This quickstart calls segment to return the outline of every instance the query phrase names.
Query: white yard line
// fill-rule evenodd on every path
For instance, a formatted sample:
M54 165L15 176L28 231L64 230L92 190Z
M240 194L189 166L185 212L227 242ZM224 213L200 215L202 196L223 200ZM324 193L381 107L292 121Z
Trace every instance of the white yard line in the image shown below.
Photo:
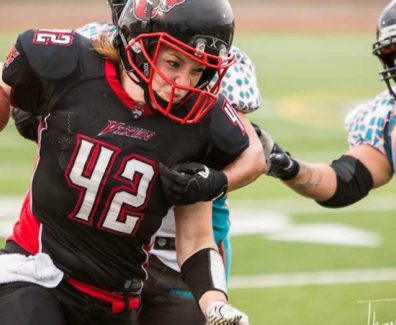
M300 197L296 193L294 197L280 198L264 199L259 202L256 200L231 200L231 213L232 215L235 209L250 209L256 211L268 210L278 213L303 214L330 214L344 212L368 212L391 211L396 211L395 202L395 193L381 194L370 193L370 195L359 202L351 206L338 209L329 209L321 206L311 199Z
M279 198L264 200L259 203L255 201L249 202L245 201L241 202L235 201L231 211L232 226L231 227L231 236L254 234L262 234L269 240L300 242L319 243L335 245L343 245L369 247L377 247L381 242L381 238L377 234L345 225L332 223L313 223L295 224L290 216L297 213L306 214L336 213L340 210L328 209L321 207L311 200L295 197L297 198ZM23 198L19 197L0 198L0 236L7 236L11 232L13 224L17 219ZM393 202L394 195L386 194L372 196L360 203L342 210L344 212L366 212L391 211L395 210Z
M326 271L307 273L291 273L269 274L246 276L232 276L230 280L230 288L236 289L245 288L257 288L312 285L359 283L365 282L396 281L396 268L382 268L380 269L369 269ZM246 218L246 215L257 214L264 214L269 213L269 216L275 217L276 223L270 222L264 218L261 226L270 233L275 233L281 229L287 221L287 217L284 214L285 207L290 207L290 213L327 213L332 210L324 209L319 207L313 211L311 206L304 204L304 199L299 198L293 199L281 199L267 200L259 204L259 210L257 210L257 202L238 204L234 204L238 207L232 209L232 218ZM20 196L11 198L0 198L0 236L5 236L10 234L14 220L16 220L23 200ZM364 206L359 206L348 208L352 211L365 211L394 210L394 195L378 195L371 201L365 202ZM270 212L278 209L282 210L282 213ZM257 221L252 224L258 227ZM265 219L268 224L265 224Z
M230 281L230 288L234 289L257 288L283 287L290 286L324 285L343 284L373 282L396 281L396 268L382 268L380 269L363 269L349 270L327 271L314 272L310 273L267 274L247 276L231 276Z

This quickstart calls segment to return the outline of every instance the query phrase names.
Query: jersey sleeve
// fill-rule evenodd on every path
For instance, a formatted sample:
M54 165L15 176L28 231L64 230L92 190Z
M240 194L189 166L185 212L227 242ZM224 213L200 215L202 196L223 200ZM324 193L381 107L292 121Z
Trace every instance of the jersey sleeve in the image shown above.
M204 154L199 161L210 167L217 169L222 169L231 162L243 151L249 146L249 139L243 124L239 119L235 111L227 100L222 97L218 103L212 110L210 116L210 120L207 124L207 128L203 131L207 137L208 141L205 145Z
M392 134L396 130L393 125L396 124L396 106L393 98L386 90L373 99L365 103L359 105L346 115L345 126L348 133L348 143L350 148L363 144L367 144L372 146L387 156L389 162L393 165L393 158L395 154L392 143Z
M23 34L19 36L15 45L9 53L4 65L2 77L5 83L12 87L11 99L13 105L25 110L33 113L37 111L39 107L41 107L44 101L43 86L43 82L37 74L32 68L23 47L22 42Z
M227 98L233 108L244 113L249 113L258 109L262 105L262 100L257 82L256 72L254 64L247 54L242 51L238 48L232 46L231 51L235 56L236 60L226 73L221 83L221 87L220 91L223 96ZM211 82L216 82L216 78Z
M14 106L37 115L41 115L47 113L47 108L55 89L57 81L68 76L74 70L78 62L77 51L77 46L74 42L74 33L69 31L49 30L41 30L30 30L19 35L16 42L15 46L11 51L4 66L3 73L3 81L12 87L11 98Z
M109 40L113 40L116 30L116 29L114 25L105 23L93 22L80 27L75 31L84 37L85 37L92 40L98 40L101 35L106 35L106 36Z

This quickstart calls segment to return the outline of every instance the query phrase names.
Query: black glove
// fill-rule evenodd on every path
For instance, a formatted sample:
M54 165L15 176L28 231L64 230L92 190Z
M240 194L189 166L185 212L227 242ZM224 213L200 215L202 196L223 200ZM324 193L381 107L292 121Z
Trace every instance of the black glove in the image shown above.
M280 146L276 144L269 133L263 129L252 123L259 138L263 146L264 152L265 157L267 165L267 170L266 174L284 180L290 180L297 176L300 169L300 165L297 161L293 159L289 153L282 150Z
M11 113L13 120L14 118L15 125L18 131L24 138L37 142L38 140L38 127L42 117L37 117L28 112L21 110L17 108L12 108L12 113Z
M228 181L226 175L221 171L217 171L199 163L187 163L179 164L170 168L159 162L160 177L167 201L174 205L184 205L191 204L202 201L209 201L222 195L227 191Z

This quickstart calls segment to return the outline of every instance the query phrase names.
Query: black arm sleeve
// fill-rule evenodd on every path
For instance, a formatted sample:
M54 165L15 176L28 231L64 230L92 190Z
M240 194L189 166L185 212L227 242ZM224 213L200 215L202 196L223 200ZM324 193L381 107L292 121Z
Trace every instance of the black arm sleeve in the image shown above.
M335 170L337 178L337 187L335 193L329 200L322 202L316 202L324 207L335 208L344 207L353 204L366 196L373 187L373 179L368 169L356 158L350 156L342 155L339 159L332 162L331 167Z

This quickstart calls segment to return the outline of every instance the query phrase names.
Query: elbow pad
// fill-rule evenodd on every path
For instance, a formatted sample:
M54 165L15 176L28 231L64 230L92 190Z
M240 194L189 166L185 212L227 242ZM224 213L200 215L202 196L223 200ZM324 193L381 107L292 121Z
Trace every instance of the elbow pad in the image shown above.
M373 179L368 169L357 159L351 156L343 155L338 159L333 161L330 166L335 170L337 179L337 185L335 193L329 200L317 203L325 207L334 208L344 207L353 204L366 196L373 187Z

